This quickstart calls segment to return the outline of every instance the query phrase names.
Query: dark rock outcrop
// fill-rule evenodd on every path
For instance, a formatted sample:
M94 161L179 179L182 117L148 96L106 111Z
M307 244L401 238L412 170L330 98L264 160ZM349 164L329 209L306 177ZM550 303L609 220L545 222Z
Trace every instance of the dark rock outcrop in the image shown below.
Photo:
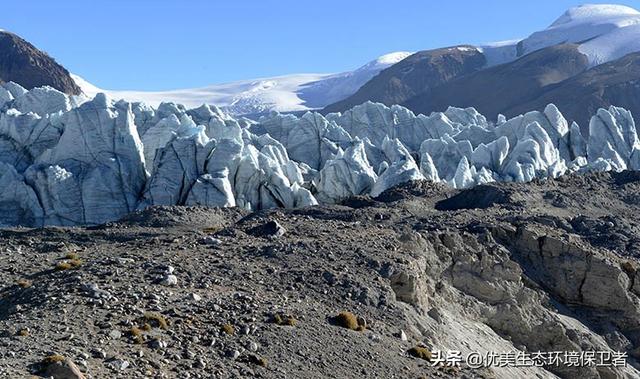
M484 56L476 47L466 46L458 46L417 52L396 64L384 70L364 85L353 95L343 100L328 106L323 111L327 113L346 110L367 101L379 102L387 105L400 104L418 95L426 92L454 78L480 70L487 63Z
M528 103L535 100L560 83L587 70L588 66L587 57L578 51L578 45L565 44L542 49L527 55L512 62L492 67L455 79L436 88L413 97L402 104L415 112L428 114L433 111L446 110L448 106L474 107L490 119L495 119L499 113L513 116L513 109L519 109L521 104ZM558 100L557 106L563 111L563 104L574 100L573 95L567 98Z
M19 84L27 89L44 86L50 86L63 92L72 95L77 95L81 93L81 89L74 81L67 70L48 55L20 37L14 34L6 32L0 32L0 82L8 82L12 81Z
M505 111L505 115L516 114L525 109L529 110L543 108L549 100L555 103L568 120L576 121L584 131L588 128L589 117L585 115L592 110L611 105L621 106L630 111L634 115L640 115L640 53L632 53L620 59L594 67L553 86L547 87L541 95L530 100L511 107Z

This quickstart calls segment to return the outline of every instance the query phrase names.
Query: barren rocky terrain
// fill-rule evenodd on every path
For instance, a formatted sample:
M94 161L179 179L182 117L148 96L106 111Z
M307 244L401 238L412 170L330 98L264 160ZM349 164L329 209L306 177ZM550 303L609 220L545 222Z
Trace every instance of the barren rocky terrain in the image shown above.
M352 197L340 205L249 213L241 210L194 207L151 207L114 223L88 228L1 229L0 234L0 377L109 378L435 378L439 377L486 378L613 378L638 377L640 350L640 261L640 172L577 174L528 184L502 183L484 185L460 191L426 181L408 183L386 191L377 198ZM606 365L471 368L464 362L455 368L417 357L417 352L456 350L463 352L617 351L629 354L626 367Z

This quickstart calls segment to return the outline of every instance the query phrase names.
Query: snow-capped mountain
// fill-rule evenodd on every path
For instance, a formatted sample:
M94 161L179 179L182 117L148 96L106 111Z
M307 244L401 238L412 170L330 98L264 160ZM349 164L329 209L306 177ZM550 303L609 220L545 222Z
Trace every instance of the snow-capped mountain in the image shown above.
M579 45L579 51L587 56L592 66L618 59L632 52L640 51L640 12L628 6L605 4L589 4L570 8L547 28L533 33L525 39L491 43L477 47L487 57L487 67L512 61L531 52L555 45L570 43Z
M232 114L243 115L262 114L270 111L291 112L322 108L327 105L343 99L356 92L359 88L382 70L411 55L409 52L395 52L380 57L355 70L334 74L297 74L241 81L198 88L166 91L118 91L98 88L80 76L73 74L73 78L87 96L92 97L101 92L107 93L114 98L123 99L133 102L140 101L157 107L161 102L175 102L190 107L195 107L205 104L213 104Z
M234 115L261 115L270 111L293 112L325 108L329 111L343 111L366 101L378 101L388 104L405 104L411 106L407 101L426 92L430 88L477 71L514 61L530 53L556 45L569 43L576 44L579 52L588 57L588 68L615 60L629 53L640 51L640 12L630 7L618 5L596 4L570 8L547 28L533 33L527 38L486 44L479 46L467 45L427 51L413 57L413 62L403 61L412 53L400 52L385 55L355 70L334 74L296 74L218 84L199 88L164 91L123 91L98 88L80 76L71 75L85 94L91 97L100 92L108 93L112 97L134 102L139 101L156 106L165 100L194 107L204 104L213 104ZM387 69L393 70L392 66L397 66L396 72L389 71L386 75L377 75ZM429 107L422 104L416 111L428 111ZM488 110L489 116L495 116Z
M69 94L77 93L79 87L90 98L101 92L107 93L113 98L144 102L153 106L169 101L195 107L205 103L218 106L229 114L256 116L272 111L295 112L324 108L331 111L343 111L369 100L388 104L402 104L412 107L410 100L446 83L485 69L513 62L533 52L560 44L575 43L579 52L587 57L588 63L585 69L616 60L632 52L640 51L640 12L627 6L598 4L575 7L568 10L547 28L533 33L528 38L474 46L468 45L430 50L413 55L411 61L404 59L413 54L405 52L387 54L355 70L334 74L295 74L212 85L198 88L163 91L126 91L101 89L79 76L65 74L64 68L52 65L51 77L13 71L4 80L12 80L28 88L48 84ZM411 109L420 112L429 112L433 109L421 99L420 107ZM452 105L469 106L475 103L456 103L457 99L450 99ZM495 116L490 108L484 110L490 116ZM552 100L563 108L562 101ZM583 114L593 112L592 107ZM633 105L625 105L634 111ZM40 51L29 45L34 52ZM606 101L598 106L607 106ZM17 40L15 36L7 41ZM30 83L37 78L38 83ZM519 88L509 88L515 92Z
M588 56L590 63L596 65L614 60L632 52L640 51L640 12L630 7L618 5L596 4L598 5L584 5L572 8L567 11L550 26L546 29L532 34L520 42L519 56L523 55L542 48L563 43L574 43L579 45L579 51Z
M599 108L614 105L625 107L635 114L640 114L640 86L640 12L627 6L599 4L579 6L569 9L549 26L522 39L475 46L467 45L422 51L385 70L364 85L354 94L343 100L325 107L324 112L342 112L366 101L380 102L387 105L400 104L417 113L428 114L435 111L444 111L448 106L473 107L492 119L501 114L510 117L531 109L540 109L549 103L554 103L571 120L579 123L583 131L587 132L588 116Z

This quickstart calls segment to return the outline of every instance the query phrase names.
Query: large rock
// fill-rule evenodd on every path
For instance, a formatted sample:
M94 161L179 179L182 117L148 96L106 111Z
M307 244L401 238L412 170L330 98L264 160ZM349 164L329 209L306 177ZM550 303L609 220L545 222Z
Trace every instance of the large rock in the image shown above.
M60 360L55 359L51 359L43 363L43 367L41 371L41 374L47 377L50 377L54 379L85 379L85 376L77 366L71 359L67 358L60 357Z
M456 231L430 236L429 246L420 255L419 265L412 263L413 267L397 268L405 277L404 283L409 283L411 277L422 277L423 290L414 294L428 297L419 306L419 310L428 314L419 321L421 333L437 340L439 346L460 346L455 349L482 351L502 350L496 340L490 337L494 333L507 338L512 347L506 350L543 351L594 351L627 350L637 342L638 297L630 290L631 280L622 270L619 260L608 254L584 247L579 242L536 226L523 225L519 228L496 226L489 233L475 236ZM550 372L561 377L637 377L635 368L618 366L557 365L545 367L546 373L540 377L552 376ZM619 348L608 336L616 334L631 336L631 344ZM596 320L607 327L600 336L590 326L589 320ZM519 377L523 374L508 373L496 368L497 377ZM483 341L480 346L468 347L479 339ZM491 327L488 331L483 331L480 325ZM460 329L460 323L468 326ZM474 320L480 324L467 323Z

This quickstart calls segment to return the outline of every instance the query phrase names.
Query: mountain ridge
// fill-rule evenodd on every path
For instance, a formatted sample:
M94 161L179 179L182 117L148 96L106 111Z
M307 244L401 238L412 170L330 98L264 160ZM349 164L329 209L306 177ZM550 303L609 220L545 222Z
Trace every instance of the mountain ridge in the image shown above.
M579 46L574 44L564 44L537 50L514 61L480 70L451 80L430 91L426 91L400 104L418 113L426 114L452 106L461 107L473 107L494 121L500 113L510 118L517 115L510 109L518 108L520 104L531 102L543 95L549 89L559 85L564 81L584 72L589 68L588 57L579 52ZM541 109L550 103L556 104L562 111L568 99L554 97L555 101L527 109ZM584 116L571 114L570 121L574 120L579 116L580 121L584 121Z
M477 48L470 46L456 46L430 50L416 53L396 64L383 70L371 80L365 84L353 95L343 100L325 107L323 113L342 111L367 101L380 102L386 105L398 104L444 83L456 77L477 71L486 65L487 60Z
M59 90L70 95L78 95L82 92L80 88L71 77L68 71L47 54L38 49L33 45L15 34L5 31L0 30L0 82L14 82L18 83L27 89L31 89L47 85Z
M341 112L364 101L379 101L386 105L401 104L415 112L427 114L436 111L444 111L448 106L475 107L494 120L501 112L510 117L529 109L542 109L547 103L554 103L573 120L577 121L585 131L588 121L583 115L603 106L618 105L628 108L635 114L640 114L640 107L627 100L608 86L606 78L601 75L594 77L605 81L597 85L575 87L579 80L567 83L576 91L573 95L563 90L561 98L554 87L561 86L559 79L553 86L538 85L536 91L530 93L537 78L530 73L537 68L530 65L523 68L521 63L539 55L541 51L551 51L559 56L547 58L556 61L552 68L572 75L559 76L566 80L590 68L617 61L640 50L640 12L630 7L598 4L574 7L569 9L547 28L520 40L478 46L462 45L457 47L474 48L486 61L485 66L475 70L454 75L434 86L419 86L415 80L398 75L391 76L387 75L404 65L403 70L422 70L422 72L445 71L452 69L444 63L416 59L441 49L421 51L399 63L384 70L349 97L324 108L322 113ZM576 108L571 99L574 95L583 98L583 92L606 87L609 91L597 91L600 98L582 101L586 104L581 108ZM404 86L414 86L411 94L395 90ZM550 68L541 67L538 71L547 69L548 75L557 76ZM624 71L624 66L620 63L610 66ZM534 100L541 97L549 101L543 104ZM569 48L554 49L559 45L574 46ZM514 104L516 98L522 99L520 104ZM503 76L494 75L502 69ZM587 102L597 105L587 107ZM582 68L576 70L576 63ZM558 65L562 61L565 67ZM627 94L632 89L626 88Z

